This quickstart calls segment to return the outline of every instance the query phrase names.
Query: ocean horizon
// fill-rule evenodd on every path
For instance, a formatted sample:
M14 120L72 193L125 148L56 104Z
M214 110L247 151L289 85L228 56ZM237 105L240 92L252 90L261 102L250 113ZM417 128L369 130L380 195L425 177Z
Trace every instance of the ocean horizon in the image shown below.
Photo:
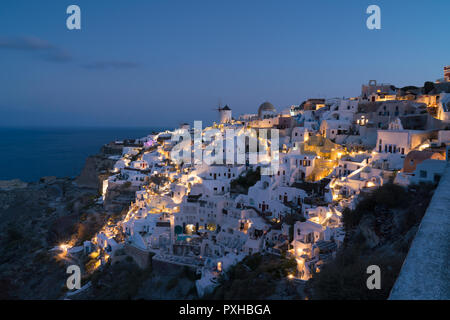
M70 127L65 128L53 127L0 127L0 150L2 150L0 160L0 180L20 179L25 182L36 182L43 176L74 177L79 175L88 156L98 153L103 145L115 140L134 139L143 137L154 132L165 130L167 128L159 127Z

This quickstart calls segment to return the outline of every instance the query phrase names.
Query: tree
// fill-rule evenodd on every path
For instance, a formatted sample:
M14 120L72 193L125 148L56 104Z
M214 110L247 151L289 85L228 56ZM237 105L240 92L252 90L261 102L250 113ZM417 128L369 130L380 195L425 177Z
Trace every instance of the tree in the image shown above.
M433 82L430 82L428 81L424 83L423 92L425 94L429 94L435 87Z
M155 174L150 177L150 182L154 184L156 187L158 191L160 187L161 186L167 181L167 177L164 176L160 174Z

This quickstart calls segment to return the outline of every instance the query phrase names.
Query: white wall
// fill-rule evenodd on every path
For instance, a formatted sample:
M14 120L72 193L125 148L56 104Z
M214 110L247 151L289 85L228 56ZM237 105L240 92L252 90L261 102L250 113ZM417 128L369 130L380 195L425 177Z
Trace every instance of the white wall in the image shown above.
M414 170L414 175L411 179L411 183L430 182L437 182L438 177L442 176L444 172L446 164L446 161L442 160L428 159L417 165L415 172Z

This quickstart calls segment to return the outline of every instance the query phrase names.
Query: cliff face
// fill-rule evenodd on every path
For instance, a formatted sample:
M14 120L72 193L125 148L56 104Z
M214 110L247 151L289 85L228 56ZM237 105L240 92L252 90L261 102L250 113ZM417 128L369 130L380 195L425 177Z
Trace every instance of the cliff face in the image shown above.
M104 174L108 172L108 170L112 169L115 163L115 160L109 159L106 154L99 153L98 155L90 156L86 159L85 165L80 174L75 180L76 184L81 187L94 189L101 190L103 180L98 178L100 174Z
M86 159L85 165L82 170L79 176L75 179L75 183L79 186L85 188L90 188L98 190L101 192L102 184L103 180L109 176L109 170L113 169L116 160L108 158L111 156L121 155L123 150L123 145L117 145L112 142L103 146L98 154L90 156Z
M131 202L135 199L136 192L139 188L130 184L124 184L120 186L113 186L109 187L105 197L104 206L105 210L116 213L120 212L129 206Z

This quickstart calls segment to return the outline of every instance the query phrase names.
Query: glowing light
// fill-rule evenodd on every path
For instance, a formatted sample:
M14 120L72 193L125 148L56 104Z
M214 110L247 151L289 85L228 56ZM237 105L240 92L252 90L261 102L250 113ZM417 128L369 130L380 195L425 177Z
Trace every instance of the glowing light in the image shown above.
M154 145L155 143L155 141L154 140L150 140L144 143L145 148L146 147L150 147Z
M376 186L374 182L370 181L369 182L368 181L366 185L368 188L375 187Z
M98 250L93 252L89 255L90 257L90 258L94 259L98 257L100 253L100 252L99 248Z
M430 144L429 143L425 143L418 147L418 150L421 151L430 147Z
M62 251L67 252L70 247L68 244L60 244L59 247Z
M296 259L296 260L298 267L302 268L300 267L302 267L304 263L304 259L302 258L298 259Z
M190 234L195 232L195 226L192 224L188 224L190 225L186 225L186 231L189 235Z
M97 260L94 265L93 267L94 269L95 270L99 268L101 264L101 260Z

